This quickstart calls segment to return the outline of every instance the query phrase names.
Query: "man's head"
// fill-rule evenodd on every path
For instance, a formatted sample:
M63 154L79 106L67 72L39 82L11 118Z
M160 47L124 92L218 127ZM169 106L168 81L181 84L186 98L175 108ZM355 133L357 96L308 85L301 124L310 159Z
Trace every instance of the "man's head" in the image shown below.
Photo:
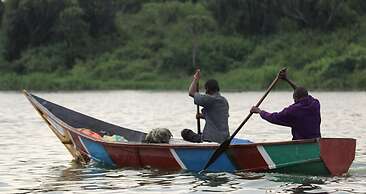
M303 87L298 87L294 90L293 97L294 101L297 102L301 99L308 96L308 91Z
M219 90L219 85L217 81L218 80L213 79L209 79L211 80L206 81L205 85L206 93L209 94L213 94L219 92L220 88Z

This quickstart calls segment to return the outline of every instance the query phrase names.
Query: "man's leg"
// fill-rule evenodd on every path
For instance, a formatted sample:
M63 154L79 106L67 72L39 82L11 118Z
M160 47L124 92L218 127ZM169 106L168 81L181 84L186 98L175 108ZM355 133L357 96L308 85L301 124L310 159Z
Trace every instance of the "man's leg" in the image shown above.
M201 135L197 134L191 130L189 129L184 129L181 131L181 135L184 140L196 143L200 143L202 142Z

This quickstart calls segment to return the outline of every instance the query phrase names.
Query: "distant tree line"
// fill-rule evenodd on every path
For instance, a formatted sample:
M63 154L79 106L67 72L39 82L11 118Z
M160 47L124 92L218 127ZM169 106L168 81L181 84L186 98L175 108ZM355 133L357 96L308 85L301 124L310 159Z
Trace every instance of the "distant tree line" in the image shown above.
M300 70L315 63L316 53L310 50L295 50L293 55L287 53L287 47L305 39L306 34L318 34L310 45L303 43L302 46L314 48L317 43L324 45L327 38L321 34L338 33L342 36L339 45L350 44L361 35L361 31L366 11L366 1L362 0L201 0L68 0L6 0L0 2L0 71L24 75L37 72L62 74L66 72L101 79L135 79L140 80L157 78L153 74L161 73L174 76L179 72L185 75L190 74L194 68L192 64L196 61L210 74L223 73L240 68L259 68L271 62L288 64ZM359 67L359 53L357 59L345 60L347 64L353 64L350 74ZM326 55L338 57L332 53L347 55L339 51L330 52L328 48ZM356 45L355 52L363 53L364 45ZM285 43L277 43L273 38L284 39ZM265 49L271 46L275 48L277 53ZM322 63L322 67L329 68L335 66ZM352 33L339 31L347 28L351 29ZM294 38L293 42L286 42L288 37ZM334 65L338 67L348 68L349 66ZM333 64L344 63L338 60ZM324 53L319 48L318 53Z
M292 25L296 28L315 28L325 30L331 30L337 27L345 25L351 25L356 22L359 15L365 13L366 2L361 0L276 0L232 0L228 1L224 0L214 0L212 1L208 1L208 7L212 12L217 22L226 30L230 33L234 31L241 33L266 34L280 30L281 25Z
M1 0L0 3L0 26L1 28L2 21L4 10L4 4Z

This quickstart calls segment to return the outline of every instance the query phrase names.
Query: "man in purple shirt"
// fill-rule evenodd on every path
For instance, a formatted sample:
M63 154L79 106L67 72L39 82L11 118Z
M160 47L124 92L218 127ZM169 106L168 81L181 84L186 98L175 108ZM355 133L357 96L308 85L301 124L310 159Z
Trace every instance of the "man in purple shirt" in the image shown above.
M262 119L266 120L271 123L279 125L291 127L292 137L293 135L293 140L304 139L321 138L320 127L321 120L320 111L320 105L319 101L308 94L307 90L303 87L297 87L292 81L288 79L286 71L284 71L279 73L279 78L286 81L291 85L294 90L293 97L295 103L285 108L280 112L269 113L254 106L251 110L252 113L259 113Z

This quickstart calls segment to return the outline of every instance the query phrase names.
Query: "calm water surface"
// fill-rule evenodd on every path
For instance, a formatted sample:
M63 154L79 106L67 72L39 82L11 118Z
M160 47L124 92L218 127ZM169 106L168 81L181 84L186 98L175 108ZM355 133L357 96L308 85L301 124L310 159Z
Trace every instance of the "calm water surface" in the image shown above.
M186 172L163 172L147 169L109 169L93 163L87 166L80 166L72 162L71 156L21 93L11 92L0 92L0 193L156 193L215 193L219 192L230 193L246 193L250 194L271 193L366 193L366 92L316 92L311 94L321 100L322 122L322 136L327 137L348 137L357 139L356 158L347 176L341 177L324 177L276 174L270 173L215 173L202 175ZM51 93L37 92L36 94L44 98L70 108L118 125L147 132L151 129L157 127L165 127L171 129L175 137L179 137L180 130L184 128L195 128L195 108L192 101L185 92L110 91L96 92L67 92ZM244 137L256 142L287 140L291 139L290 130L284 127L274 126L259 119L258 115L254 115L237 136ZM227 98L230 104L230 128L234 131L247 114L249 109L262 96L262 92L245 92L241 93L223 93ZM292 102L291 92L272 92L261 106L264 110L277 111Z

